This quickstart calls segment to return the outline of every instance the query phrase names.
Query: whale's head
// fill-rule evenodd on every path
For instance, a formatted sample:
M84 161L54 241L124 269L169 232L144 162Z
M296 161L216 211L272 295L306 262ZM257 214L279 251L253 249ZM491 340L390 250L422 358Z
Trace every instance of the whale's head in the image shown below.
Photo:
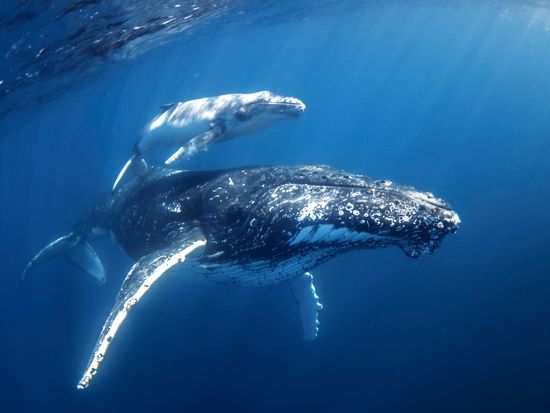
M404 238L398 243L407 256L414 258L433 253L446 235L456 233L460 224L459 216L448 203L428 192L422 192L409 187L400 187L388 181L379 181L383 185L394 186L401 196L392 195L392 188L388 193L388 198L398 206L405 206L402 211L397 210L393 215L389 213L390 218L401 225L396 234Z
M282 120L298 118L305 110L306 106L301 100L293 97L280 96L268 91L263 91L254 93L238 95L240 96L231 106L231 114L233 118L229 120L227 133L241 134L255 132L271 124Z
M401 248L408 257L415 258L432 253L446 235L456 232L460 223L459 215L444 201L435 197L430 193L418 191L413 188L399 185L386 180L374 180L364 176L351 174L330 168L313 166L296 169L291 179L272 190L269 196L269 208L277 214L277 220L269 218L271 223L277 222L276 231L284 236L288 245L309 250L333 249L335 253L360 248L377 248L395 245Z
M235 116L244 120L254 117L261 118L259 117L274 118L277 120L287 118L295 118L301 115L305 110L306 106L301 100L293 97L280 96L268 91L263 91L254 93L242 95L239 106L236 109Z

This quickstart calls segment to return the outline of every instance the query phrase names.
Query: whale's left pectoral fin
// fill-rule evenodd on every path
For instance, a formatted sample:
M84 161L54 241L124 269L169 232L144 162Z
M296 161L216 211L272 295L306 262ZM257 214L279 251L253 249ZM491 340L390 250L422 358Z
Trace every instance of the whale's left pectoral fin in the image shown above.
M311 341L317 337L319 327L318 314L323 307L316 292L313 282L313 275L307 272L302 275L291 280L290 285L293 293L297 301L303 325L304 340Z
M182 146L164 162L167 166L178 162L184 159L188 159L190 158L200 151L204 151L207 150L208 146L216 142L223 136L225 129L222 124L213 124L208 131L195 136Z
M104 325L84 373L77 386L79 390L87 387L95 374L117 332L127 316L131 308L137 303L156 281L175 265L183 263L191 252L201 249L207 242L199 231L194 231L192 235L184 240L178 241L168 248L154 252L141 258L131 269L123 282L113 307Z

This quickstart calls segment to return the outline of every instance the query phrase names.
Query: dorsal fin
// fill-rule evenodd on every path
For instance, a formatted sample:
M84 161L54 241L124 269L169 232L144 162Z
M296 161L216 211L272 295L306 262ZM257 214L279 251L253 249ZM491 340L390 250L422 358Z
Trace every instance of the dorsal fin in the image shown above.
M179 103L166 103L168 104L164 104L160 105L160 109L164 111L171 109L177 105Z

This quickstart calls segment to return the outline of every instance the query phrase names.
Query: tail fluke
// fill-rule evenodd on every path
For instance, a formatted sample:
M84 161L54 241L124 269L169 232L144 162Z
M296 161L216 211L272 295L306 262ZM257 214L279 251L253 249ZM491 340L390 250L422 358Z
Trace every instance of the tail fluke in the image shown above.
M61 237L49 244L40 251L36 255L29 263L21 275L21 282L25 281L28 273L34 266L50 258L60 255L64 255L74 264L85 272L98 280L102 285L105 281L105 271L100 259L91 246L79 235L72 233L71 234Z
M148 166L144 159L138 154L134 154L126 163L120 172L114 184L112 189L115 190L118 186L123 177L129 169L134 175L143 176L147 171Z

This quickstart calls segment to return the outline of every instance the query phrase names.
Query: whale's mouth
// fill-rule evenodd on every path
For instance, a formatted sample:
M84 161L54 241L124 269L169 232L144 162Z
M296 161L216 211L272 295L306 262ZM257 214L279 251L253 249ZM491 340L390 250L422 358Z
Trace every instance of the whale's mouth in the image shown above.
M400 247L404 251L406 255L412 258L417 258L426 255L432 254L439 246L443 238L448 234L453 234L458 231L461 221L459 215L445 204L444 206L433 205L432 203L428 203L435 208L437 218L433 222L430 230L419 233L415 233L400 243Z

